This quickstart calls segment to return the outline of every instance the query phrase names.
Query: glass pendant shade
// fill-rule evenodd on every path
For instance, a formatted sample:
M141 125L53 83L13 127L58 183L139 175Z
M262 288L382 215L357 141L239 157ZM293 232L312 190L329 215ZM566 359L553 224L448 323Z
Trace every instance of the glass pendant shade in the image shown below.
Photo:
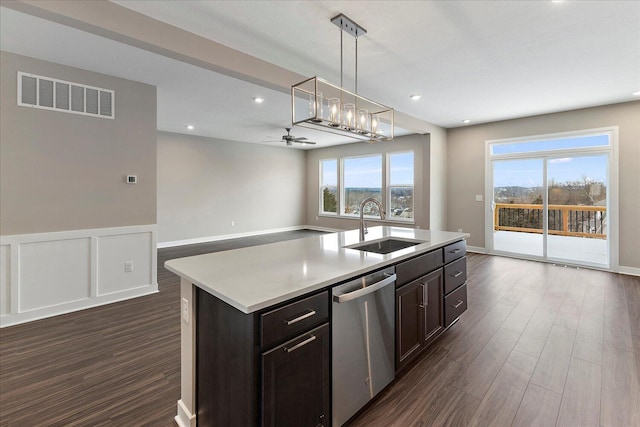
M329 115L328 119L331 126L339 126L341 120L340 119L341 108L340 105L340 98L328 98L328 105Z
M356 116L355 108L355 104L351 103L345 103L344 106L343 120L343 124L346 129L351 130L355 128Z
M324 100L322 92L317 92L319 93L309 95L309 112L310 116L315 117L320 121L323 116L324 106L323 104Z
M356 124L357 128L360 133L365 132L371 130L370 125L370 116L368 110L364 109L359 109L357 113Z

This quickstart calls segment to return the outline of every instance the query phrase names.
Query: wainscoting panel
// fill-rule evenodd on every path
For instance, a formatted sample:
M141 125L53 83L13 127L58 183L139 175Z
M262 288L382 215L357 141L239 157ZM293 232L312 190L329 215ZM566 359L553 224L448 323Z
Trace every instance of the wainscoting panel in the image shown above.
M157 262L156 245L157 225L149 225L5 236L0 236L0 327L8 326L157 292Z
M0 248L0 316L4 316L10 312L11 304L10 281L10 273L9 269L10 263L10 245L2 245Z
M90 238L81 238L29 243L21 244L19 250L19 311L24 312L90 298L90 263L91 259L90 248Z
M152 282L152 233L136 233L99 237L97 246L98 256L98 268L97 295L100 296L145 286ZM125 266L129 262L131 266L131 271L127 272Z

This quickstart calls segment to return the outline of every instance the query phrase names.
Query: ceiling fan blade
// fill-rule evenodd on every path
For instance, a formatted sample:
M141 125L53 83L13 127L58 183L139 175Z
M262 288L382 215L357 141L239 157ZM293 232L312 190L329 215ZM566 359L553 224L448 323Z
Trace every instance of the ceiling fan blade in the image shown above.
M315 145L316 143L317 142L309 141L303 141L296 139L297 140L293 140L293 142L300 143L300 144L304 144Z
M295 137L291 140L296 141L303 141L308 139L305 137Z

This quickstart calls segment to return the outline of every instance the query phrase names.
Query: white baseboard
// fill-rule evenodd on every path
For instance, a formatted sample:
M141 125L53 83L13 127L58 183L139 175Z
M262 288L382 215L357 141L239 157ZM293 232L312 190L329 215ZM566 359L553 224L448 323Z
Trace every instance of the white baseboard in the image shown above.
M618 268L618 272L621 274L636 276L640 276L640 268L621 266Z
M9 326L158 292L157 277L156 224L148 225L104 228L4 236L0 236L0 327Z
M632 267L620 266L616 269L615 267L610 269L594 267L587 267L604 271L608 271L625 275L640 276L640 268ZM487 254L487 250L485 248L472 246L467 246L467 251L469 252L483 254ZM522 257L518 256L513 257L521 259L527 259ZM497 254L497 256L505 256L507 255ZM539 262L545 262L544 260Z
M190 412L184 404L182 400L178 400L177 407L177 414L174 418L176 424L180 427L196 427L196 416Z
M468 246L467 247L467 252L477 253L481 254L485 254L487 253L486 249L482 247Z
M308 225L304 226L304 229L310 229L308 230L327 232L332 233L344 231L346 230L342 229L338 229L311 225Z
M66 303L33 311L13 314L0 317L0 328L6 327L43 319L78 311L139 297L159 292L157 282L156 284L100 297Z

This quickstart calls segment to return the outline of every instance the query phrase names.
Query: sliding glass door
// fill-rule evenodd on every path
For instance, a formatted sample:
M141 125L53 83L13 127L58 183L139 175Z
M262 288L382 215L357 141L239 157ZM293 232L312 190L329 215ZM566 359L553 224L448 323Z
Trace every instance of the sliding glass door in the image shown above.
M543 196L544 192L543 177L543 159L528 159L498 160L493 162L493 180L494 184L493 193L493 211L495 227L494 242L494 250L498 251L544 257L543 228Z
M549 228L547 242L547 258L569 261L573 263L599 264L608 265L607 219L608 155L595 155L593 156L551 158L547 160L547 180Z
M610 230L610 177L611 152L610 134L600 134L535 141L520 141L513 143L489 143L488 164L490 172L487 195L491 203L491 217L487 222L491 240L486 242L490 252L576 265L609 267Z

